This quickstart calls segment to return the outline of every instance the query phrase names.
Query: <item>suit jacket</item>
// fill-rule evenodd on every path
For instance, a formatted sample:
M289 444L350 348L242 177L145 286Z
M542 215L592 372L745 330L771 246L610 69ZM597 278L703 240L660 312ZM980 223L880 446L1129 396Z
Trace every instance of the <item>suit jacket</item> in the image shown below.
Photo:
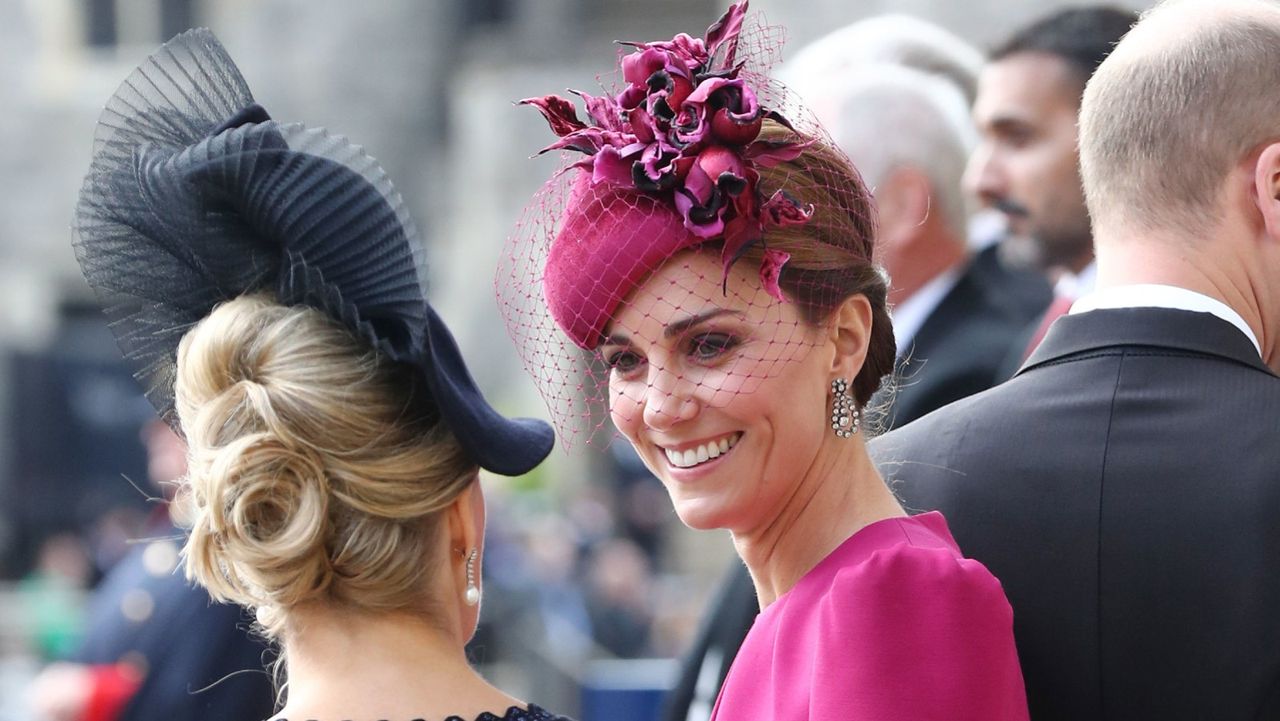
M1053 288L1043 273L1029 269L1008 267L1000 256L1000 242L985 247L975 255L972 262L972 271L982 285L990 291L994 301L1011 314L1020 319L1024 325L1038 319L1053 299Z
M922 325L906 349L902 349L897 367L896 387L881 391L869 406L874 409L891 399L891 403L880 424L884 428L898 427L944 405L990 387L1000 380L1000 368L1024 326L1022 317L1011 312L993 289L987 286L980 266L975 261L960 275L956 283Z
M1280 379L1261 362L1255 349L1236 327L1209 314L1162 308L1101 310L1060 318L1023 368L1011 381L942 409L876 440L870 446L883 474L911 511L942 510L965 554L982 562L1002 581L1014 611L1015 631L1033 719L1280 719L1280 417Z

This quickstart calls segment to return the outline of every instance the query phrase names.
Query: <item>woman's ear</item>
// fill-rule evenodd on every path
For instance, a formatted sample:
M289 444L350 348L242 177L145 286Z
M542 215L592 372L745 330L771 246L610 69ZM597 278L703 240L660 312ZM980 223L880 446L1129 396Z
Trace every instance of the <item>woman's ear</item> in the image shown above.
M844 300L832 315L829 328L830 336L835 352L833 356L830 371L833 378L845 378L851 380L857 376L862 367L866 357L871 333L873 313L870 302L864 295L856 294Z
M1280 143L1273 143L1263 149L1255 166L1255 199L1262 217L1266 233L1276 242L1280 242Z
M450 547L455 554L460 553L464 556L479 548L484 533L484 503L477 472L471 483L458 495L446 510L446 521Z
M445 523L449 544L448 566L453 585L451 592L457 604L459 625L458 632L464 643L474 635L478 623L481 575L480 570L485 522L484 500L476 469L470 483L457 496L445 510Z

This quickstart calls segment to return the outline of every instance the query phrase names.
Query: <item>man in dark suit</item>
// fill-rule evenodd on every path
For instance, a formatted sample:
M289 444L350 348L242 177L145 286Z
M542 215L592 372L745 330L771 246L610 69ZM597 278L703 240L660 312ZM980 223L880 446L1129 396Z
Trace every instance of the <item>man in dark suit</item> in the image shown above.
M1018 317L1007 311L975 271L971 263L966 263L952 286L904 347L900 345L896 379L872 400L872 412L882 414L881 424L885 428L901 426L951 402L989 388L999 380L999 368L1022 326Z
M1280 5L1268 0L1230 0L1217 3L1168 2L1144 17L1088 82L1080 117L1082 175L1097 249L1098 286L1052 326L1042 344L1011 382L948 406L872 442L873 456L909 508L943 510L963 551L986 564L1002 582L1014 610L1015 629L1033 719L1280 719L1280 376L1280 96Z

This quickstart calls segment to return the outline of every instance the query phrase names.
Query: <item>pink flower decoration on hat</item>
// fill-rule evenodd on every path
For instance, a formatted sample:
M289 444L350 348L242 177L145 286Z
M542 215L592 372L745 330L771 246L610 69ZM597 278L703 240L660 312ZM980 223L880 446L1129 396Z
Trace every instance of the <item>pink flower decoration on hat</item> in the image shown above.
M761 282L768 293L777 300L785 301L779 284L781 269L790 258L790 254L772 249L766 249L760 272Z
M803 224L813 211L800 206L786 194L776 193L766 201L760 195L758 169L796 158L808 143L760 141L759 137L764 117L792 127L779 113L761 107L755 91L740 76L743 65L736 60L738 41L747 7L746 0L734 4L700 39L681 34L669 41L635 44L636 51L621 59L621 68L626 87L615 96L594 97L577 91L586 108L587 121L580 120L573 102L555 95L521 100L539 109L559 139L541 151L574 150L589 156L571 166L589 172L593 184L606 183L640 191L671 203L691 235L704 240L724 238L723 261L726 272L745 250L762 239L766 227ZM773 284L770 293L778 297L776 278L786 260L784 253L765 258Z

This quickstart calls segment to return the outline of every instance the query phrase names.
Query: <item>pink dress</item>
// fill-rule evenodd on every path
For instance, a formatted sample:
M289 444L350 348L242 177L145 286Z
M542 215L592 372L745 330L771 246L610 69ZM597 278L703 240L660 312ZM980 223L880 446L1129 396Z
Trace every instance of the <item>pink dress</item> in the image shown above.
M732 664L712 715L712 721L933 721L1025 721L1028 717L1024 686L1013 640L1012 612L998 581L977 561L963 558L941 514L933 512L917 516L880 520L855 533L759 615Z

